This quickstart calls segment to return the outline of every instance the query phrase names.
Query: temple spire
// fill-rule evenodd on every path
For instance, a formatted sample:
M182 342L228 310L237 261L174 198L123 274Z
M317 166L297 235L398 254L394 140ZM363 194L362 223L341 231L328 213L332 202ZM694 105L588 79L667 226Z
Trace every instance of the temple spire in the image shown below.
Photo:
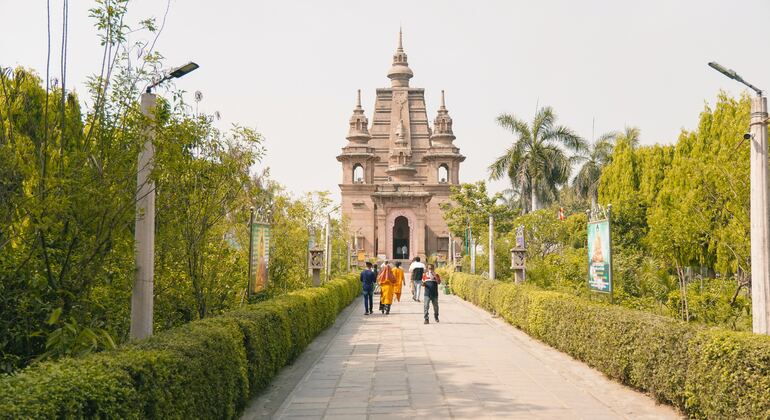
M357 91L357 96L356 109L360 109L362 108L361 103L361 91L359 88ZM443 96L443 92L442 90L442 94Z
M409 79L413 78L413 73L408 65L407 56L403 48L402 31L400 28L399 33L398 47L393 57L392 66L388 72L388 76L392 82L392 87L409 87Z

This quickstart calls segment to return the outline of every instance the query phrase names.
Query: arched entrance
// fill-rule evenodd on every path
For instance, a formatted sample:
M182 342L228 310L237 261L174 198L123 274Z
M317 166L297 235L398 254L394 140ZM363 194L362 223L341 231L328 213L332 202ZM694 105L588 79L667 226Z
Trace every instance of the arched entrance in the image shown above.
M413 250L409 249L410 243L410 231L409 222L407 218L403 216L399 216L395 218L392 235L393 239L393 243L392 254L394 259L409 259L409 253Z

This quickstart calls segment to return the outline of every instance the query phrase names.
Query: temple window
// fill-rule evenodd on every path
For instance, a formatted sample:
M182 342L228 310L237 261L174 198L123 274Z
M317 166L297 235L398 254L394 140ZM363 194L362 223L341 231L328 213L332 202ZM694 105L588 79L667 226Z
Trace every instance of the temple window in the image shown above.
M449 169L447 164L441 164L438 169L438 182L441 183L446 183L448 182L449 174Z
M353 183L364 183L364 170L362 165L360 164L355 164L353 168Z

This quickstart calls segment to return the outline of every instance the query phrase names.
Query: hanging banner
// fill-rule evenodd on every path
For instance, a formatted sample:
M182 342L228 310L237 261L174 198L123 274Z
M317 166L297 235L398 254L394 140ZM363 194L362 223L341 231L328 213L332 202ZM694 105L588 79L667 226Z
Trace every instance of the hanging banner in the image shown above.
M252 259L250 266L253 270L249 275L249 283L250 293L256 293L266 288L268 281L268 270L270 242L270 225L261 223L253 223L251 235L251 250L250 254Z
M612 282L610 228L609 220L601 220L588 223L588 251L589 277L588 281L590 290L598 292L607 293L612 293Z

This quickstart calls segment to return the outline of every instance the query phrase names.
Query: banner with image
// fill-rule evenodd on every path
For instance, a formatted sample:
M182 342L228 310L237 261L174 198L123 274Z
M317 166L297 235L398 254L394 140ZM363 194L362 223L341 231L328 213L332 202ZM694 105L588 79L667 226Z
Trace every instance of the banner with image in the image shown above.
M252 271L249 275L249 290L251 294L256 293L266 288L268 283L268 273L270 240L270 225L261 223L253 223L251 235L251 250L250 254L252 259L250 266Z
M588 261L589 267L588 271L589 275L588 283L591 290L604 293L612 293L612 283L610 229L609 220L602 220L594 222L588 222Z

